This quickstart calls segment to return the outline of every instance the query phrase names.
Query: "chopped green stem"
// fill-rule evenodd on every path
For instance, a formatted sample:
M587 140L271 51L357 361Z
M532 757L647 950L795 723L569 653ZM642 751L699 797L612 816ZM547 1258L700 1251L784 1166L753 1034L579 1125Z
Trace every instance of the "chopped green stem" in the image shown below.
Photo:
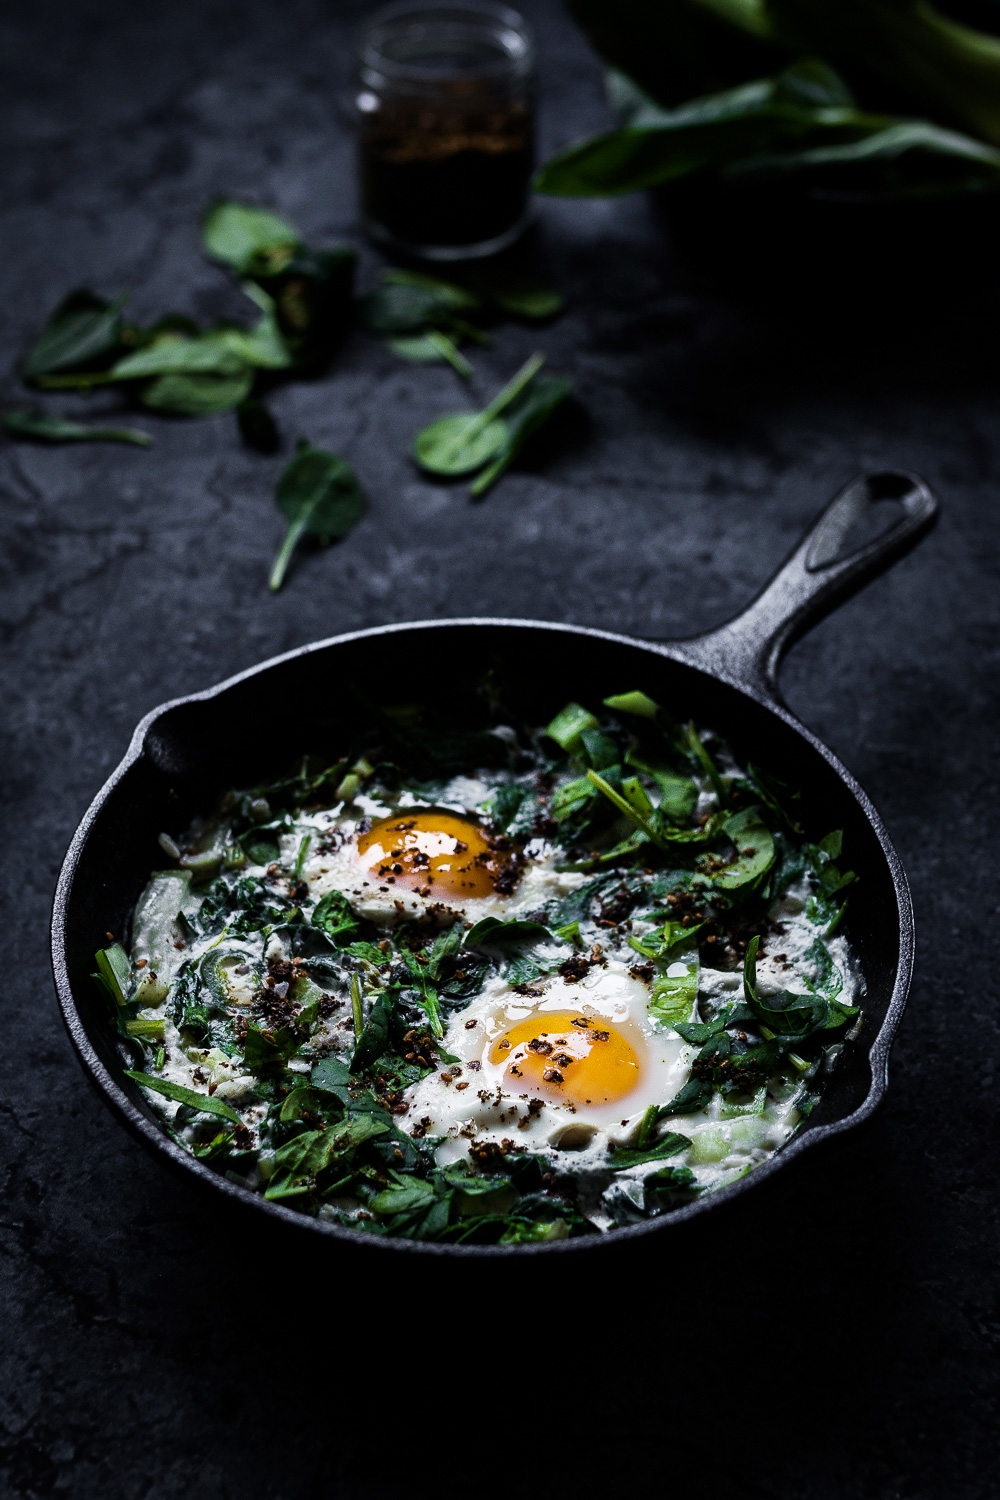
M427 341L435 348L452 368L463 378L470 378L474 372L471 365L460 352L452 339L440 330L431 329L426 332Z
M362 982L359 974L355 973L351 978L350 989L353 1021L356 1043L360 1039L363 1029L362 994Z
M437 1038L442 1038L444 1030L440 1015L439 1005L436 996L424 989L424 1008L427 1013L433 1035Z
M481 430L511 404L521 392L530 382L545 363L545 355L538 352L530 357L521 368L493 399L480 414L477 430Z
M297 854L294 869L294 878L298 881L301 876L303 866L307 857L312 840L312 833L306 833L301 840Z
M586 775L593 785L599 790L647 836L652 843L662 850L666 850L669 846L659 835L645 816L635 808L595 771L587 768Z
M643 1150L648 1145L660 1117L660 1107L651 1104L646 1110L640 1123L637 1143L638 1149Z
M164 1019L150 1018L139 1018L126 1022L126 1030L129 1036L162 1041L164 1033Z
M712 759L698 735L693 720L686 727L685 735L689 746L701 765L719 799L720 804L724 803L726 789L722 779Z
M824 932L824 937L831 937L840 925L850 898L848 897L843 901L836 914Z
M290 522L286 535L273 565L268 586L271 591L277 591L281 588L290 559L297 544L307 529L307 516L304 515Z
M476 478L470 486L469 491L470 496L477 497L486 492L505 470L509 462L509 455L505 452L490 463Z
M43 376L38 377L36 383L41 387L49 389L59 389L86 388L92 386L109 383L114 383L120 378L108 372L86 373Z

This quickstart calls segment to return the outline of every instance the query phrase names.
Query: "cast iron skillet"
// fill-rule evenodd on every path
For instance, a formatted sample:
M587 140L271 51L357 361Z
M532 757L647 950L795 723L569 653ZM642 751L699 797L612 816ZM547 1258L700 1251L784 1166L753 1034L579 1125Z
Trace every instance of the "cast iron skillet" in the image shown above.
M206 690L155 708L137 727L126 755L88 809L66 854L53 904L52 949L55 980L65 1023L88 1076L120 1119L151 1151L216 1191L301 1230L384 1249L415 1249L444 1257L574 1253L603 1242L676 1232L680 1224L751 1191L807 1149L867 1119L886 1089L888 1052L905 1003L913 962L912 910L906 879L884 827L864 791L828 749L795 719L778 696L777 669L787 647L815 621L913 546L935 521L938 502L920 478L899 472L859 477L836 497L769 584L739 617L704 636L658 644L578 626L498 619L456 619L377 627L301 647ZM280 775L300 750L336 749L338 726L357 723L358 705L347 685L356 681L384 701L438 701L455 723L483 721L480 681L491 667L506 709L529 723L544 723L569 698L590 702L639 687L678 715L722 732L741 759L750 758L802 790L799 817L814 838L843 827L845 861L861 876L844 923L864 973L866 1025L860 1040L847 1047L821 1103L790 1144L742 1181L670 1214L604 1235L514 1247L438 1245L378 1238L305 1216L248 1192L198 1162L164 1134L139 1089L124 1077L99 991L89 976L106 931L127 935L130 913L150 871L163 862L156 835L181 829L223 789ZM840 556L847 533L892 509L893 523L844 557Z

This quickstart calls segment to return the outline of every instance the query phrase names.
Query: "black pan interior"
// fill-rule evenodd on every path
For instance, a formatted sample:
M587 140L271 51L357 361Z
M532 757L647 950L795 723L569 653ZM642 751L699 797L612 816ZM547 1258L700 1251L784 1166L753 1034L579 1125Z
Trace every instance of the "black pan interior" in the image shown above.
M528 723L544 723L571 697L595 706L609 694L642 688L679 718L691 718L726 735L740 760L751 759L801 790L798 813L809 835L818 839L834 828L844 828L844 864L858 872L844 926L860 958L867 988L865 1029L858 1043L848 1047L833 1081L802 1133L844 1119L865 1102L873 1080L868 1051L886 1016L900 961L900 910L890 864L868 812L823 753L783 717L739 691L646 646L568 628L510 624L456 622L385 630L309 649L257 671L214 696L181 702L158 718L148 732L144 751L103 802L84 842L64 913L65 959L81 1023L98 1056L148 1118L151 1111L135 1088L123 1078L99 993L89 977L107 929L125 937L130 913L150 871L163 865L157 834L182 831L194 814L208 810L215 796L232 785L250 785L287 771L303 752L337 754L344 738L366 716L354 688L378 704L425 702L459 726L489 722L483 679L501 703L500 721L509 715Z

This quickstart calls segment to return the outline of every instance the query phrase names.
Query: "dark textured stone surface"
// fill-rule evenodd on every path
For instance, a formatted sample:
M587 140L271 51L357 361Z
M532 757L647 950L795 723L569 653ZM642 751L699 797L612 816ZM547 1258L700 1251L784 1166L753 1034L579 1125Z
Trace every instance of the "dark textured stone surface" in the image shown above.
M975 1500L995 1494L998 1335L995 1161L997 720L1000 424L984 313L919 314L905 334L869 317L823 325L779 300L753 313L704 292L671 259L647 201L543 205L543 233L569 311L543 334L510 327L476 363L487 391L539 343L575 378L590 425L541 469L509 476L481 507L418 476L405 455L414 428L461 400L449 371L414 371L357 335L326 379L285 389L275 405L285 430L346 454L371 494L370 516L338 550L302 554L277 599L263 585L280 529L270 499L280 463L241 450L231 417L191 423L147 420L156 449L1 447L7 959L0 1074L4 1115L2 1493L135 1500L429 1494L457 1484L595 1495L638 1486L798 1500L850 1497ZM89 1092L60 1027L46 965L46 916L60 857L80 814L148 708L305 640L376 622L467 613L527 614L653 634L687 633L731 614L752 594L830 493L861 467L913 467L941 490L945 517L931 540L797 647L783 678L790 703L845 758L882 809L912 878L921 940L917 979L894 1059L890 1101L871 1127L816 1156L730 1216L640 1264L602 1258L531 1278L463 1273L444 1285L389 1281L384 1260L360 1265L226 1217L147 1160ZM317 243L357 238L347 97L353 3L42 1L3 13L3 366L7 371L43 313L75 284L132 289L139 318L173 307L205 318L238 310L222 279L198 254L196 218L213 194L250 195L279 206ZM537 0L546 146L561 144L604 120L599 67L549 0ZM351 1327L357 1308L369 1310L374 1348ZM0 396L23 400L12 372Z

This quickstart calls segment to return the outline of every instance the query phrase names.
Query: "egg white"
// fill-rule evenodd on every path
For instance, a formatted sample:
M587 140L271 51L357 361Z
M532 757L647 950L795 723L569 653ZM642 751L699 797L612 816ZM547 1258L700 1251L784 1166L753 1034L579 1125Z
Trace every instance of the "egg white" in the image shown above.
M427 1077L407 1091L408 1116L426 1135L446 1137L437 1153L441 1165L467 1154L469 1140L502 1144L505 1139L530 1149L550 1148L600 1154L633 1138L648 1106L669 1100L682 1087L693 1051L674 1032L658 1026L648 1013L649 987L628 973L628 960L612 954L582 979L567 983L557 975L533 982L534 996L518 993L498 977L488 982L481 994L453 1019L443 1040L443 1050L460 1061ZM529 1091L518 1092L504 1076L506 1064L488 1061L492 1043L512 1027L530 1018L576 1010L584 1016L609 1023L631 1043L639 1060L639 1076L633 1089L619 1100L601 1104L548 1099L540 1109L528 1110Z

